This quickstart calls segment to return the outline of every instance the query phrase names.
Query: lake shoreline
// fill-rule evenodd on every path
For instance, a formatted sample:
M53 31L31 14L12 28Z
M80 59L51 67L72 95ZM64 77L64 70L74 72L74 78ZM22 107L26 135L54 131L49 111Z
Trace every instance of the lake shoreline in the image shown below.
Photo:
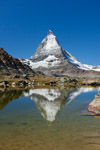
M26 77L14 76L15 77L7 76L0 76L0 86L1 90L2 88L21 87L26 87L24 86L33 87L50 87L48 86L58 87L58 88L63 86L66 87L74 87L89 86L100 86L100 79L93 79L95 78L91 79L81 78L77 78L61 77L49 77L45 76L37 77L30 77L24 76Z

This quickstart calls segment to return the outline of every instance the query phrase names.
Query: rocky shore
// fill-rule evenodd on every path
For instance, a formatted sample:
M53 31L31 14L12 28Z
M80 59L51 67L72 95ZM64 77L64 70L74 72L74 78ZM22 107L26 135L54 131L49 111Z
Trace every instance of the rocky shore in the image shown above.
M0 88L12 87L25 86L37 86L41 87L48 86L54 86L61 87L59 86L70 87L70 86L73 87L89 86L100 86L100 80L98 79L83 79L77 78L61 77L49 77L42 75L34 76L22 75L24 76L20 75L15 75L13 76L0 76Z

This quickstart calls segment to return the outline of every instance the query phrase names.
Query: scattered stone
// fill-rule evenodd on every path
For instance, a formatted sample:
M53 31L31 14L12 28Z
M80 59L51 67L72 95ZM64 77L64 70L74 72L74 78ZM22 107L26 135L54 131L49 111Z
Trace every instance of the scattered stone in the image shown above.
M100 82L95 82L91 83L91 85L95 86L100 85Z
M0 88L6 88L8 84L8 81L2 81L4 82L0 82Z
M28 85L31 85L33 83L29 82L28 81Z
M14 78L20 78L20 75L16 75L14 76L12 77Z
M52 86L55 86L57 84L55 83L57 82L54 81L50 82L51 87Z
M22 80L18 82L18 85L22 85L23 86L27 84L27 82L23 80Z
M99 80L91 79L86 80L88 79L83 80L85 79L82 80L82 85L89 85L96 86L100 85L100 81Z
M0 88L6 88L6 86L4 82L1 82L0 84Z
M15 87L16 85L16 83L14 82L12 82L12 87Z

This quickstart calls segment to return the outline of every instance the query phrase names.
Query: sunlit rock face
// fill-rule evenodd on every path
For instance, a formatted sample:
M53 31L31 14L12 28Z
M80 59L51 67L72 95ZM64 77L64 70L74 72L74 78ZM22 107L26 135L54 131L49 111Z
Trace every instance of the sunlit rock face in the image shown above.
M89 104L88 109L90 112L94 112L95 114L100 115L100 93L98 93L95 97L93 101Z
M60 110L62 108L66 105L67 105L73 101L76 97L82 93L91 92L95 90L95 88L80 88L76 89L72 88L72 89L65 90L55 89L34 89L30 90L26 93L24 93L24 96L27 96L31 98L35 103L42 116L49 122L53 122L55 119L57 114Z

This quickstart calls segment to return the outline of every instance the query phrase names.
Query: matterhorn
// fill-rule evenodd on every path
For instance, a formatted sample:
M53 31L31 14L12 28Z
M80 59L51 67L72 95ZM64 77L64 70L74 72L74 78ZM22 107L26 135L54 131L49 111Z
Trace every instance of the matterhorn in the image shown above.
M34 70L40 71L44 73L45 75L52 76L61 76L78 77L100 77L100 66L97 66L85 65L81 63L73 56L67 51L63 48L61 47L56 37L51 30L49 30L46 37L44 38L36 50L35 54L28 59L20 59L21 62L28 65Z

